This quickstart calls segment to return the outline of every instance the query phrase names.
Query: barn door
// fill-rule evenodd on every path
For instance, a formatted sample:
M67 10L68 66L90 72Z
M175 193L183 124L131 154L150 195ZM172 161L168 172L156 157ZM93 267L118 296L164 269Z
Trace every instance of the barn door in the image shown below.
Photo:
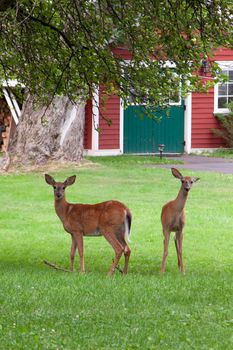
M162 110L158 108L155 108L153 114L155 118L148 117L143 106L130 106L124 110L124 153L158 153L158 144L164 144L165 146L164 153L182 153L184 150L184 104L182 100L180 104L171 106L166 110Z

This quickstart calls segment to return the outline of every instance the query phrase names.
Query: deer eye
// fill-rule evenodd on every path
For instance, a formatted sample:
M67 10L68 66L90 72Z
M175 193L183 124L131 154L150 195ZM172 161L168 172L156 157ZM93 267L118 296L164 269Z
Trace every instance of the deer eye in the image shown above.
M56 186L53 186L54 189L56 189Z
M65 187L62 187L63 190L65 190Z
M191 181L191 184L193 184L193 181Z

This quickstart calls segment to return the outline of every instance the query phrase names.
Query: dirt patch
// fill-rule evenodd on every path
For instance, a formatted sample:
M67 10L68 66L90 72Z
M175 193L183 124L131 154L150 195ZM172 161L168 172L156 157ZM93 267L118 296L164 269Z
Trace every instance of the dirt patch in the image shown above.
M61 170L69 169L92 168L96 168L101 165L94 163L89 160L83 159L79 162L74 162L62 160L50 160L45 163L41 164L29 163L31 164L20 164L16 159L10 160L7 155L2 155L0 158L0 174L24 173L33 172L43 173L48 172L55 172Z

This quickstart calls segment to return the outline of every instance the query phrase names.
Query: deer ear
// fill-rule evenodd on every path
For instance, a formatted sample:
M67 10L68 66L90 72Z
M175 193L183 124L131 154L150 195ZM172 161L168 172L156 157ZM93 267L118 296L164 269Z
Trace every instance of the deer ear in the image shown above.
M55 179L54 181L53 177L48 174L45 174L45 180L48 184L53 186L55 183Z
M198 177L192 177L192 181L195 182L196 182L201 179Z
M183 177L181 173L175 168L171 168L171 169L173 176L181 180Z
M69 177L65 180L64 184L65 186L69 186L73 184L74 183L76 179L76 175L74 175Z

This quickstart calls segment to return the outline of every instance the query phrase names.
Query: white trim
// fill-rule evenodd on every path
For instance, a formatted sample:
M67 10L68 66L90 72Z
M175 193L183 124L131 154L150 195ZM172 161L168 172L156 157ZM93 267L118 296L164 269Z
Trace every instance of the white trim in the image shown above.
M166 67L171 68L176 68L176 63L175 63L171 61L167 60L168 61L164 61L161 66L161 68L165 67L166 69Z
M218 106L217 108L218 104L218 83L214 85L214 109L213 113L218 113Z
M67 134L69 131L73 122L75 119L77 114L81 114L82 116L83 110L84 105L78 105L78 106L74 104L70 112L66 117L65 123L62 126L60 141L60 146L62 146Z
M92 100L92 146L91 146L93 151L97 151L99 148L99 133L97 129L99 128L99 89L97 89Z
M219 98L218 90L218 86L222 84L220 83L218 83L214 85L214 114L218 114L227 113L229 112L229 109L227 108L218 108L218 96ZM216 62L221 70L233 70L233 61L216 61Z
M14 120L16 125L18 125L19 121L19 118L21 114L21 112L19 108L18 104L13 94L4 87L3 90L4 95L7 103L9 107Z
M122 155L122 151L119 149L106 149L100 150L101 149L97 150L84 150L85 157L86 156L111 156Z
M201 154L203 152L210 152L210 153L220 149L220 147L216 147L218 148L191 148L190 153ZM225 149L223 148L221 147L221 149Z
M119 133L120 141L119 139L120 149L121 153L123 154L124 150L124 103L122 99L120 99L120 123L119 127L120 127Z
M13 93L10 91L11 98L13 102L14 106L14 107L16 110L18 117L22 116L21 115L21 111L19 107L18 103Z
M229 109L227 108L218 108L218 87L220 83L218 83L214 85L214 109L213 113L216 114L228 113L229 111Z
M192 137L192 95L190 92L185 99L185 104L186 108L184 112L184 135L185 145L184 150L188 155L191 151Z
M190 92L185 99L185 103L186 109L184 112L184 135L185 145L184 150L187 154L191 153L192 133L192 95ZM124 140L124 106L123 101L120 101L120 150L123 155L124 151L123 146Z
M25 85L21 83L20 83L16 80L5 80L1 81L0 79L0 84L5 87L16 87L14 86L19 85L23 88L25 87Z
M227 61L216 61L216 62L221 70L233 70L233 61L231 60Z
M171 101L173 100L169 101L168 106L181 106L182 105L182 101L181 94L179 94L179 101L177 102L173 102Z

